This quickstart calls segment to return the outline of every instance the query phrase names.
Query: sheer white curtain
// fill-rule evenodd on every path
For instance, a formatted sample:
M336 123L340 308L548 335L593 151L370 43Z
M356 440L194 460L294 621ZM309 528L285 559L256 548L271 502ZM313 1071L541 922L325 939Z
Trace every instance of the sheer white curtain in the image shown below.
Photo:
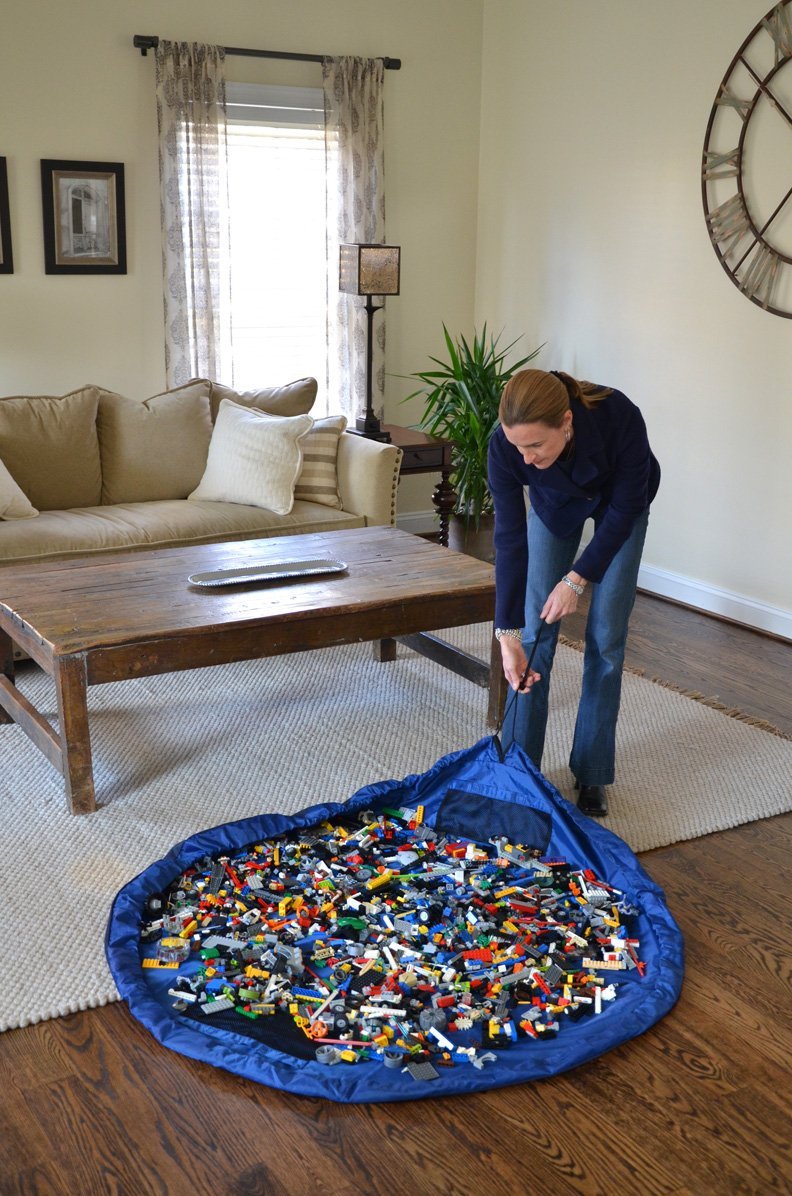
M323 60L323 80L326 137L333 143L333 154L327 154L326 188L327 192L328 328L328 361L329 391L336 410L341 410L351 420L365 409L366 377L366 317L362 300L338 292L339 243L385 243L383 61L346 57ZM385 310L378 312L374 319L373 407L381 418L384 393Z
M231 375L230 272L228 266L229 220L224 52L222 47L161 40L156 51L156 91L158 120L165 314L166 377L170 387L197 376L220 380Z
M156 90L158 119L165 314L166 369L168 385L178 385L194 376L233 380L229 175L225 59L223 47L161 40L156 51ZM362 302L338 292L339 244L385 242L383 61L344 57L324 60L322 67L325 139L325 242L327 269L327 388L329 409L345 413L351 421L365 409L366 371L366 317ZM375 410L381 415L384 386L385 318L381 310L374 321L373 396Z

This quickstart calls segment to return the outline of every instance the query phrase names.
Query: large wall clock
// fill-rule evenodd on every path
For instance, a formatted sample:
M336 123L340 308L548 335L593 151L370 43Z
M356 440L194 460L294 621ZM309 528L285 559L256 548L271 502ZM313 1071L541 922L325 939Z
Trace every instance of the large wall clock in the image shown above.
M792 0L781 0L758 23L739 48L718 89L707 126L702 159L702 193L708 231L716 253L727 274L745 296L768 312L792 319L792 64Z

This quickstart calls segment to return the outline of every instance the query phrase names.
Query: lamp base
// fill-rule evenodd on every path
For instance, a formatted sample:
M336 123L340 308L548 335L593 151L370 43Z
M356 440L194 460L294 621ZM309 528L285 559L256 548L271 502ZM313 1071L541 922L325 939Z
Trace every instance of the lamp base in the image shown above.
M348 426L347 431L371 439L386 443L390 443L391 439L390 435L382 426L378 418L371 413L358 417L354 428Z

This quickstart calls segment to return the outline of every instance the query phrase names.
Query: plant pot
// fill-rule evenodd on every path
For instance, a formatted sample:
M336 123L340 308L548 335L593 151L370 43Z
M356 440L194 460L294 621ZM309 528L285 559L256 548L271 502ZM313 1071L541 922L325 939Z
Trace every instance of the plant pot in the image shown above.
M452 514L449 523L448 547L489 563L494 563L494 514L481 515L477 528L473 519L466 525L465 517Z

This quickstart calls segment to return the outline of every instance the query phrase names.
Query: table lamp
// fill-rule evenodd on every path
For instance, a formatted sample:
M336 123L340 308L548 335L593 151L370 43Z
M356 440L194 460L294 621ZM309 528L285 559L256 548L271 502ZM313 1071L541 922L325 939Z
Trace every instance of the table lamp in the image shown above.
M357 418L355 428L349 430L368 438L389 442L390 436L383 428L373 409L372 398L373 319L374 313L384 307L384 303L374 305L372 296L398 295L400 284L400 247L387 245L354 243L340 245L339 288L343 293L366 296L365 310L367 318L366 385L366 414Z

